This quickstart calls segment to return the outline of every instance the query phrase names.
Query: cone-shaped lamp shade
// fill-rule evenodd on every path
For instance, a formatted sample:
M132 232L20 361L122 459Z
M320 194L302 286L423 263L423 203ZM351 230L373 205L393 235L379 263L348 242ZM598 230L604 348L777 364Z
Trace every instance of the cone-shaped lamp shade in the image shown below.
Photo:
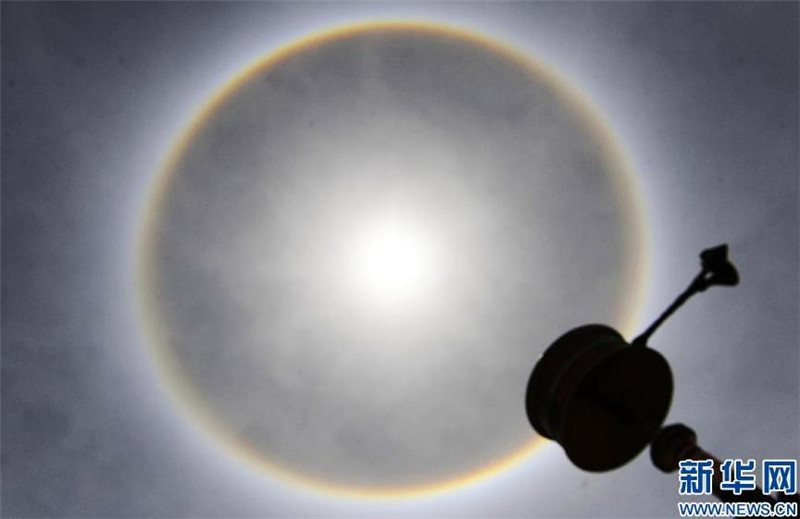
M706 274L704 286L700 289L702 290L711 285L734 286L738 284L739 280L738 272L734 265L728 260L728 246L724 244L703 251L700 256L703 270Z

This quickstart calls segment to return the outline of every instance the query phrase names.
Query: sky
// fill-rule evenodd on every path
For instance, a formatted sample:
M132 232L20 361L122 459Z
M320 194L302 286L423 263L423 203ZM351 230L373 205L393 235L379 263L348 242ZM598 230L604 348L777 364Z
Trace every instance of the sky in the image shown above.
M800 458L800 401L798 345L798 4L790 2L412 3L6 2L2 3L2 324L1 379L2 515L13 517L675 517L678 476L658 473L645 454L616 471L593 475L572 467L560 446L537 438L526 422L522 395L535 359L556 336L587 321L613 324L629 339L648 325L697 274L700 250L725 242L741 276L740 286L713 288L690 301L649 341L671 364L676 387L667 423L683 422L697 431L701 445L720 458ZM371 29L285 47L319 32L377 20L426 22L426 30ZM391 261L410 250L418 268L397 284ZM396 492L419 487L436 492Z

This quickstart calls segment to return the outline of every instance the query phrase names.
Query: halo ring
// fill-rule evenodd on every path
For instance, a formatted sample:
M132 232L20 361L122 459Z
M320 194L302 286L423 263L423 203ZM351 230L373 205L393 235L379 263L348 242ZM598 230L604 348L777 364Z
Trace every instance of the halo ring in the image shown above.
M622 317L622 330L629 335L638 318L637 312L644 295L649 260L644 210L636 178L633 174L624 151L597 110L572 87L567 84L548 66L510 46L466 29L435 23L412 21L379 21L348 25L315 33L281 47L247 67L228 82L202 107L179 137L149 189L141 215L137 251L136 274L139 311L148 340L149 352L160 380L188 420L236 457L286 481L335 495L372 499L404 499L445 492L474 483L506 470L527 458L545 443L544 439L533 434L531 440L507 455L484 467L440 482L401 487L353 487L319 479L273 462L251 446L240 441L219 425L183 381L180 370L167 350L168 338L160 315L158 300L152 289L154 277L151 258L154 252L156 231L164 199L175 176L176 165L188 145L200 130L204 121L253 76L270 68L292 55L326 42L374 31L416 31L449 37L479 45L505 57L548 86L566 103L575 108L584 128L592 138L601 143L605 160L617 174L612 179L618 198L628 208L632 230L626 238L628 264L622 267L632 273L629 296L619 305L618 313ZM521 397L520 414L524 411Z

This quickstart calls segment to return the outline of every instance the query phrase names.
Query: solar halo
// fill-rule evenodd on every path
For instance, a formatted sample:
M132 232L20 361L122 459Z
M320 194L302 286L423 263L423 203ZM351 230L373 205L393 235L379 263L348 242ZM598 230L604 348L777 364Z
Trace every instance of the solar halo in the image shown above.
M516 363L533 360L568 316L552 314L572 296L586 297L571 310L595 315L623 329L630 328L642 291L644 256L643 220L635 186L618 145L595 113L547 67L499 43L461 30L433 24L381 22L352 26L318 34L277 50L239 75L206 105L180 139L165 169L156 182L144 216L140 263L141 302L159 371L187 416L226 449L289 480L331 492L371 497L407 497L443 491L487 477L529 456L542 442L527 429L521 399L530 362L524 363L515 396ZM406 443L388 434L365 446L384 426L369 418L397 413L397 405L427 398L423 389L437 394L432 405L400 415L409 435L454 408L456 428L443 424ZM528 228L550 210L570 224L579 236L559 245L555 232L564 227L557 220ZM332 394L331 402L359 411L328 431L322 426L343 415L313 407ZM533 174L524 160L543 153L541 173L567 163L574 178ZM274 375L248 389L238 376L254 365ZM256 321L280 300L295 294L303 301L273 312L270 327ZM277 160L247 140L269 135L281 141L267 151L287 153ZM271 422L246 423L248 416L276 411L284 426L271 429ZM597 169L602 174L573 198L569 188ZM532 281L519 282L525 266L553 268ZM508 331L527 310L539 316L534 324ZM230 337L239 346L227 357L217 350ZM521 127L545 144L539 146L514 135ZM346 352L323 345L328 336L352 348ZM508 351L486 341L507 332ZM600 274L607 275L595 292L586 289L587 281ZM479 90L472 102L484 113L467 113L468 96ZM461 432L469 437L458 448L446 449ZM508 139L514 141L507 156L496 146ZM512 310L494 313L499 296ZM245 100L267 100L264 113ZM413 77L418 59L429 75ZM547 287L540 303L528 291ZM477 376L448 379L463 368ZM503 427L516 408L520 423ZM405 454L382 455L392 444ZM311 358L322 364L302 375ZM499 261L484 256L487 250L500 251ZM343 155L344 142L361 151ZM341 62L326 66L325 51ZM535 124L537 118L552 118L552 126ZM308 240L298 239L297 229L309 230ZM354 76L363 90L352 96ZM537 194L530 207L521 195ZM452 402L465 391L472 400ZM270 126L265 113L284 124ZM486 70L503 73L499 83ZM485 436L498 429L499 442ZM355 385L337 393L343 381ZM487 393L486 402L469 407ZM352 457L359 460L338 472ZM496 176L508 185L492 185ZM598 256L588 257L581 244Z

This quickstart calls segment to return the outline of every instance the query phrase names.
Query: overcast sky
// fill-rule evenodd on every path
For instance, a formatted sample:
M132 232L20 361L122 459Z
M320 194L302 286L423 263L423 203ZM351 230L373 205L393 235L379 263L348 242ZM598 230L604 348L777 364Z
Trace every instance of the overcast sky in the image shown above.
M435 494L396 500L331 494L264 470L258 458L334 485L422 484L452 479L529 445L521 396L534 359L562 330L591 321L610 322L630 335L644 328L697 274L699 250L726 241L743 280L737 288L714 288L688 303L650 342L672 365L676 388L668 422L686 422L718 458L800 458L798 288L798 4L794 3L280 3L2 3L2 514L7 517L207 517L368 516L458 517L676 516L677 476L658 473L645 455L609 474L586 474L571 466L559 445L548 443L521 461L475 483ZM437 245L444 267L439 272L430 310L388 325L373 304L351 309L332 267L317 251L339 251L350 231L387 213L404 215ZM152 201L168 156L202 108L235 76L276 49L321 30L378 18L440 22L495 39L539 64L530 70L490 52L431 35L390 41L323 47L277 72L267 70L222 104L190 142L161 200ZM144 255L139 238L149 229L154 246ZM136 300L144 291L154 304L143 313ZM151 276L137 276L136 262L144 256ZM226 434L244 436L246 448L234 447ZM620 156L617 162L596 151L601 144ZM288 379L286 373L301 365L309 371ZM215 344L231 343L226 357Z

